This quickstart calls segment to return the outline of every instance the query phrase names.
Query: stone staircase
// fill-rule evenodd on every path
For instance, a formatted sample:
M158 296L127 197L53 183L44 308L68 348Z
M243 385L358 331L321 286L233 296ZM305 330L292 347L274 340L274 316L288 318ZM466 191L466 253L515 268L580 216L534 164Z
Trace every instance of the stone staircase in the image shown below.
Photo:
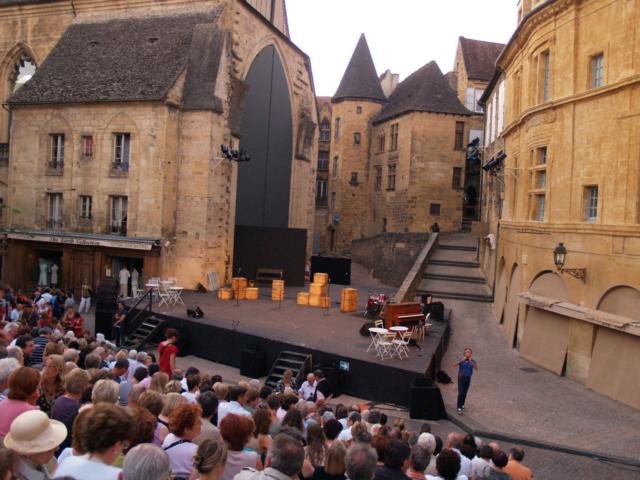
M477 258L477 237L468 233L441 234L438 247L430 259L422 281L417 290L417 295L429 293L436 299L455 299L479 302L492 302L492 294L481 271Z

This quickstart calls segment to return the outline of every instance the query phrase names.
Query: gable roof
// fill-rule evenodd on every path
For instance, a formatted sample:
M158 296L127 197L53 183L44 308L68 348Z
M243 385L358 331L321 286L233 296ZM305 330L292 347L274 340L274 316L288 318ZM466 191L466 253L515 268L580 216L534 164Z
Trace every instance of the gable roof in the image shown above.
M361 35L347 67L337 90L332 98L333 102L350 99L357 99L370 100L378 102L385 102L386 98L382 90L371 54L364 34Z
M190 59L199 59L217 70L208 72L205 77L193 79L192 71L187 73L186 92L203 92L207 89L197 87L194 83L216 81L218 63L210 58L222 50L216 45L208 45L202 38L220 42L223 36L203 33L193 34L197 25L207 25L209 30L214 29L222 9L218 6L204 12L160 16L119 18L114 20L71 24L30 81L8 99L11 105L142 101L163 100L179 76L189 64ZM213 90L209 90L209 95L213 97Z
M431 61L401 82L389 99L389 103L383 107L373 119L373 123L377 123L414 111L421 112L442 113L458 115L473 115L474 113L465 108L459 100L456 94L451 88L447 79L443 74L435 61Z
M463 37L459 37L460 44L468 78L473 80L490 81L493 75L497 58L506 45L503 44L470 39Z

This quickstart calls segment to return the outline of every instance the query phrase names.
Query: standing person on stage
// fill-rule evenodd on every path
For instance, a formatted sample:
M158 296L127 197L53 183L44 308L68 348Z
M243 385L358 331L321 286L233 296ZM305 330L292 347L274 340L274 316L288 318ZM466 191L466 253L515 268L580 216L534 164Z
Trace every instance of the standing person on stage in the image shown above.
M172 328L168 328L165 333L166 340L160 343L158 347L160 371L166 373L171 378L172 374L176 367L176 356L178 352L178 349L176 345L179 336L178 331Z
M468 392L473 371L478 369L477 362L472 357L472 349L468 347L464 351L464 356L452 366L458 366L458 386L457 409L457 414L462 414L465 409L465 405L466 397Z

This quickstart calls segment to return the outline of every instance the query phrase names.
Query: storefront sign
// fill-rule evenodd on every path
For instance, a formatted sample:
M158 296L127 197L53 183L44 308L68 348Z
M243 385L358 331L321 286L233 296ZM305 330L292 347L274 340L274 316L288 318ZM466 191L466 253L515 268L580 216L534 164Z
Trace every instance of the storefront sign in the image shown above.
M127 240L107 239L87 237L75 237L59 235L44 234L32 233L34 234L13 232L6 235L11 239L44 242L70 245L87 246L97 246L122 249L145 250L152 250L153 242L143 242L132 240Z

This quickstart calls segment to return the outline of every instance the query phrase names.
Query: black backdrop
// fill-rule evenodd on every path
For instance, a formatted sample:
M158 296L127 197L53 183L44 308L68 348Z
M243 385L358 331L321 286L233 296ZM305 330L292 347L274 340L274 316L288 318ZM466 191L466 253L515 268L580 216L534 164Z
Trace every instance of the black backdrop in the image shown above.
M266 227L236 226L234 247L233 276L240 276L254 279L258 268L275 268L284 270L285 285L304 286L304 272L306 253L307 231L303 229L273 228Z

